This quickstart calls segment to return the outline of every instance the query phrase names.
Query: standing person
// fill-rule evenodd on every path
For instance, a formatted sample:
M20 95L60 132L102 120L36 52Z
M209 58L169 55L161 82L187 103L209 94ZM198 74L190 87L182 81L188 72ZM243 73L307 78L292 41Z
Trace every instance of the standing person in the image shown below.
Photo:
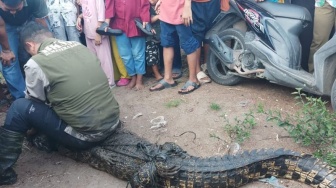
M314 22L305 27L304 29L300 35L299 37L302 48L302 54L301 61L301 65L304 70L309 71L308 65L310 53L310 47L312 43L313 35ZM315 0L291 0L291 4L293 4L304 7L309 11L311 15L313 20L314 20L314 14L315 6L314 8Z
M128 85L130 81L130 77L128 76L126 68L120 56L118 49L117 43L114 35L110 37L111 45L113 66L114 74L114 79L117 80L118 80L117 85L118 86L126 86Z
M153 36L149 36L147 37L146 46L146 61L147 65L152 67L153 73L157 81L161 80L163 77L160 72L159 70L159 66L164 64L163 63L163 49L161 45L160 44L160 34L161 32L159 16L156 12L155 10L155 6L158 1L159 0L149 0L149 1L151 5L150 9L151 19L151 23L152 27L155 31L154 35ZM174 57L173 62L172 75L173 79L177 79L181 77L182 75L182 63L181 58L180 45L178 41L174 47ZM179 41L178 36L176 32L174 34L174 39Z
M315 5L313 34L313 38L312 43L310 49L310 53L308 66L309 68L309 72L314 72L314 60L313 58L316 51L328 41L332 30L335 25L336 5L336 0L315 0Z
M86 44L89 49L95 54L96 54L99 59L101 63L101 66L107 77L110 87L114 87L115 85L113 69L111 51L110 42L108 36L102 36L96 33L96 28L100 27L100 26L105 20L105 7L104 0L94 0L96 1L88 0L81 0L81 4L83 12L78 18L76 26L78 30L82 31L82 17L84 20L84 31L86 40Z
M193 0L191 6L192 11L193 15L193 23L191 24L191 28L194 36L198 41L201 45L204 42L205 36L208 30L213 26L213 22L217 15L220 13L221 9L221 0ZM198 79L200 83L210 83L211 79L201 70L201 48L202 47L198 48L196 52L197 56L197 64L196 68L197 78ZM208 53L207 53L209 49L209 45L208 44L204 44L204 58L206 59Z
M177 31L180 41L181 47L187 55L187 58L189 70L189 79L184 85L178 92L180 94L187 94L192 92L199 88L200 86L199 82L196 77L197 57L197 50L200 46L199 42L195 38L192 33L190 25L193 21L191 9L191 1L187 0L186 1L182 0L178 2L172 1L159 0L156 6L159 10L161 29L161 45L163 46L164 68L164 78L155 85L149 89L152 91L156 91L168 88L174 87L178 84L172 79L172 67L174 54L174 50L173 46L177 44L173 37L173 33Z
M22 25L29 20L34 20L41 23L47 27L46 18L48 14L48 10L44 0L2 0L0 3L0 33L1 55L2 60L1 63L3 75L6 81L9 90L14 99L16 99L24 97L25 84L23 76L21 72L19 60L23 55L19 56L19 40L19 36L18 32ZM24 54L27 52L22 52L20 54Z
M128 75L131 77L130 83L126 86L130 89L135 88L139 90L144 88L143 81L143 76L145 73L145 38L139 29L138 30L134 20L137 18L141 19L144 27L150 21L149 4L148 0L131 0L127 1L113 0L105 0L106 10L106 15L107 21L112 29L119 29L124 32L120 35L116 36L116 40L118 48L118 51L126 67Z
M77 42L71 41L62 41L53 38L52 33L42 26L34 22L29 22L20 33L22 44L32 57L25 65L26 81L27 85L26 98L19 99L13 102L7 114L3 127L0 127L0 185L5 185L14 184L18 178L12 167L20 156L24 136L29 129L33 128L44 134L50 139L58 144L63 145L71 149L87 149L96 145L113 133L120 123L119 118L119 107L108 85L107 79L100 66L100 63L96 56L89 51L86 47Z
M48 14L51 29L55 37L55 38L66 41L75 41L80 42L79 37L79 33L76 28L77 13L76 0L46 0L47 6L49 10L49 16Z

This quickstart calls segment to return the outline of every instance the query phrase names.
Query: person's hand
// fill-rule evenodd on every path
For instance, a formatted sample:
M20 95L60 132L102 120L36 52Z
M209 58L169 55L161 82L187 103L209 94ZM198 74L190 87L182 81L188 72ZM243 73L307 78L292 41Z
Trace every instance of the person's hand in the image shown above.
M100 36L97 32L95 39L95 45L97 46L101 44L101 37L102 39L101 34Z
M192 16L192 12L190 7L186 7L186 5L183 10L183 12L181 16L181 18L185 26L190 26L193 22Z
M82 25L81 21L82 21L80 17L78 17L76 23L76 27L79 32L82 32Z
M15 56L13 52L10 50L2 50L0 55L2 62L3 65L10 65L11 62L15 60Z
M159 14L160 12L160 6L162 2L162 0L160 0L156 3L155 8L156 14Z

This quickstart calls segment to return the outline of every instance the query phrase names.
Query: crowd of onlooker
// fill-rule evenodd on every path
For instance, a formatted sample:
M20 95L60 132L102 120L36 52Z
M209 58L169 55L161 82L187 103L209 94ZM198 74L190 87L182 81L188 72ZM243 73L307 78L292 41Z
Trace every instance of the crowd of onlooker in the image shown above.
M211 79L201 70L201 57L207 57L208 45L204 43L205 34L212 26L212 22L220 12L229 10L229 0L201 0L185 1L157 0L139 0L133 1L111 0L24 0L24 4L19 6L14 3L22 0L2 0L0 14L0 39L2 63L2 71L14 99L24 97L25 82L20 71L20 62L22 67L29 57L20 46L17 31L23 24L32 18L49 28L57 39L82 42L99 58L103 70L108 80L110 87L119 86L125 86L129 88L144 89L143 78L146 72L157 79L157 83L148 89L152 91L157 91L167 88L174 87L178 84L174 81L182 76L181 48L187 56L189 79L177 93L186 94L198 89L202 83L211 83ZM302 48L302 67L308 71L313 72L313 55L329 38L335 22L335 14L336 0L268 0L279 3L291 3L307 8L314 18L314 24L309 25L300 36ZM97 34L96 29L104 30L107 34ZM135 20L139 20L143 28L137 27ZM150 30L150 35L145 34L142 30Z

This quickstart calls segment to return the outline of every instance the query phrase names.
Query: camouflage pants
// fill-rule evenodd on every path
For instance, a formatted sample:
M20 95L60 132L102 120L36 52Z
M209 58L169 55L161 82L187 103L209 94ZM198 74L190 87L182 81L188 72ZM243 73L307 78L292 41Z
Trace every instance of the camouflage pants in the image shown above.
M159 43L152 41L146 41L145 58L145 59L147 66L159 65L160 61L160 52L159 47L160 49L160 43Z

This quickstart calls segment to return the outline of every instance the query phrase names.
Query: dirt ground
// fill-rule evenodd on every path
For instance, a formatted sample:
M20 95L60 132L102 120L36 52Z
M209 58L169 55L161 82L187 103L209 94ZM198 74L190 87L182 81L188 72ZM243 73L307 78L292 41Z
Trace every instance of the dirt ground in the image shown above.
M176 93L186 80L185 74L179 81L178 87L157 92L149 92L148 88L155 83L154 78L145 78L146 89L139 91L129 90L122 87L114 88L113 92L121 107L121 118L126 128L155 143L161 144L165 142L175 142L191 154L197 156L225 155L228 151L228 145L232 142L224 130L224 122L223 115L230 119L233 125L235 117L241 117L260 102L267 108L277 109L291 113L297 111L296 101L291 93L296 90L272 84L262 80L247 80L237 86L229 87L211 83L201 87L193 93L188 95L180 95ZM67 187L79 188L94 187L103 187L120 188L127 186L127 182L121 181L106 173L96 170L85 164L79 163L55 153L47 153L37 150L26 143L23 148L23 152L15 167L18 174L18 182L12 186L3 186L8 188L19 187L29 188L34 187L38 188ZM302 152L310 153L309 148L302 147L293 141L285 130L272 123L265 121L264 117L255 116L258 124L251 134L251 138L245 141L240 147L244 150L267 148L284 148ZM151 129L150 120L162 115L167 122L167 126L157 129ZM288 180L279 180L284 187L309 187L303 184ZM267 188L272 186L259 182L243 186L247 188ZM181 101L180 106L168 108L167 104L171 101ZM216 111L209 108L212 103L218 104L221 109ZM143 114L133 119L137 113ZM219 139L209 136L216 135Z

